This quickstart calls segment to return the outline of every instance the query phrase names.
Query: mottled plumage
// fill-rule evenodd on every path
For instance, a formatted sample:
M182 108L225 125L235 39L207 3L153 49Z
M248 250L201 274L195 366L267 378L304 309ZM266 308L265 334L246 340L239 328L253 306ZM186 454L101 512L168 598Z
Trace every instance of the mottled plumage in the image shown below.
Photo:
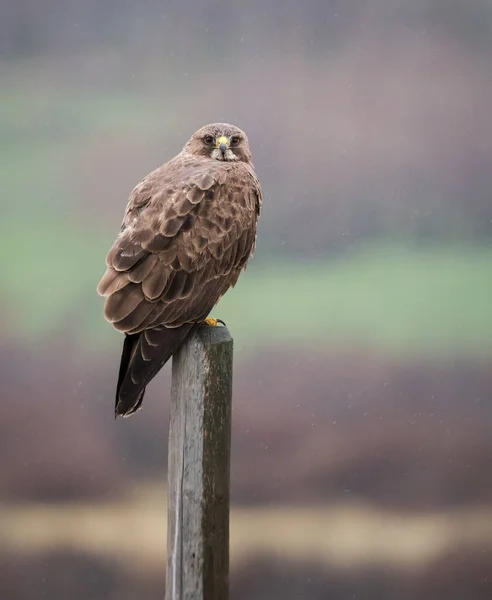
M107 269L98 286L98 293L106 297L104 316L125 336L116 395L116 415L129 415L140 408L146 386L183 342L197 324L204 320L227 289L235 284L255 246L257 222L261 204L261 189L252 164L247 137L239 128L226 124L213 124L204 127L195 133L177 156L145 177L132 191L120 232L107 256Z

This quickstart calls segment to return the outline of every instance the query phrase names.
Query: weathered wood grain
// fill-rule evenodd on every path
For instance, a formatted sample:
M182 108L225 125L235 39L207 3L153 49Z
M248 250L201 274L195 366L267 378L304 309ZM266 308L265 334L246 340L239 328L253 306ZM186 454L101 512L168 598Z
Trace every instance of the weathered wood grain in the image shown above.
M233 341L226 327L201 326L173 357L168 469L168 488L169 492L166 593L166 600L227 600L229 593L229 500Z

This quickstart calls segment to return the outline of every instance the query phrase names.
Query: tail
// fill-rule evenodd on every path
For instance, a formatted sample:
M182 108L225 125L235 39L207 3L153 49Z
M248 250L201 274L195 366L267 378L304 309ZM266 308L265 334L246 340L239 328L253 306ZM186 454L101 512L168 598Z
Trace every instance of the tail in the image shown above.
M137 334L125 334L125 337L121 359L116 393L115 416L129 416L137 411L141 407L145 391L147 385L187 338L196 326L193 322L176 328L149 329Z

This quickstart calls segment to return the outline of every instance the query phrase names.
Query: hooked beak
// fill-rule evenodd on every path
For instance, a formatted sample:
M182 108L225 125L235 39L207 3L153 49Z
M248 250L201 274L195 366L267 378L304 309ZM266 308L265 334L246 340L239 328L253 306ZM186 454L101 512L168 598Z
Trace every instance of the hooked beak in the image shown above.
M229 146L229 140L226 136L222 136L218 138L216 146L221 152L224 156Z

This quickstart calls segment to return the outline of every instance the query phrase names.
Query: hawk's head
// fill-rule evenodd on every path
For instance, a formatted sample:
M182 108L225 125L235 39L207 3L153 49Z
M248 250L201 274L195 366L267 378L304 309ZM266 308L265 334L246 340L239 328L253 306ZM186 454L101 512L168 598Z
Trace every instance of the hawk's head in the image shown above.
M184 151L198 156L205 156L215 160L226 161L239 161L251 163L251 156L247 136L242 130L233 125L222 123L211 124L206 125L193 134L191 138L184 147Z

